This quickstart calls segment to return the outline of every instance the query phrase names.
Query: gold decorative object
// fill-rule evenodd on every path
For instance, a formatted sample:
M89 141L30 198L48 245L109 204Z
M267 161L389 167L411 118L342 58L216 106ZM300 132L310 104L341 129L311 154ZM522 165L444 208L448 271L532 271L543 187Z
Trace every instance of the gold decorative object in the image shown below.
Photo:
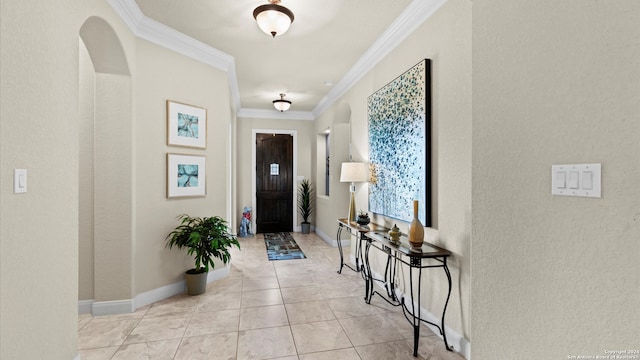
M394 224L393 228L388 232L390 239L391 242L398 243L400 242L400 237L401 233L399 228L398 228L396 224Z
M418 218L418 200L414 200L413 204L414 210L414 217L411 223L409 233L409 238L408 238L410 245L414 248L421 248L424 241L424 228Z

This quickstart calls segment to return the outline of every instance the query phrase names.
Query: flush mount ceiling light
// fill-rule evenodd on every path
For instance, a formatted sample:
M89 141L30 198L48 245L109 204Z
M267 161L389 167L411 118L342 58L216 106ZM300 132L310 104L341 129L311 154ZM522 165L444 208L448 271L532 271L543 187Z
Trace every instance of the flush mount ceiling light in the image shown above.
M280 111L281 112L287 111L290 107L292 103L291 101L287 100L284 99L285 95L284 93L280 93L280 99L274 100L273 99L273 104L276 110Z
M286 7L279 5L280 0L268 0L270 4L265 4L257 7L252 14L261 30L275 38L277 36L284 34L289 28L294 19L294 14Z

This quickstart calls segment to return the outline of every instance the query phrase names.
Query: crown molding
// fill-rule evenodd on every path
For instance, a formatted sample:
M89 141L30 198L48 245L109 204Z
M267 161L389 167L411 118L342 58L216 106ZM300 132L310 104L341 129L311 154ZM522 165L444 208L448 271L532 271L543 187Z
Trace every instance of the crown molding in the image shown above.
M231 95L238 117L254 118L313 120L318 117L350 89L359 80L400 43L442 6L448 0L413 0L401 14L360 58L323 99L316 106L311 112L299 112L291 111L283 113L259 109L245 109L241 108L240 95L234 57L179 32L167 26L145 16L138 7L134 0L107 0L108 2L136 36L227 72Z
M107 0L112 7L123 20L134 34L136 36L211 66L227 73L232 98L236 109L240 109L241 105L234 57L188 36L152 19L145 16L138 7L134 0Z
M106 0L116 12L122 19L134 34L137 34L137 30L138 24L144 16L143 14L137 5L134 0Z
M411 34L443 5L449 0L413 0L411 3L400 15L374 43L358 60L346 74L335 85L332 89L318 104L312 111L313 116L317 118L350 89L358 81L407 37Z
M315 119L311 112L303 111L292 111L280 112L276 110L257 109L241 108L237 114L238 118L249 118L266 119L270 119L312 121Z

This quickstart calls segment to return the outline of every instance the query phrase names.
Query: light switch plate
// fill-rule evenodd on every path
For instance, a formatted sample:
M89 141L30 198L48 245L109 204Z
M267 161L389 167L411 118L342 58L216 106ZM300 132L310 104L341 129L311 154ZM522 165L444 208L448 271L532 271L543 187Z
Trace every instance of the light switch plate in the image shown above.
M26 193L27 191L27 169L14 169L14 192L15 194L22 193Z
M568 164L566 165L552 165L552 194L562 196L587 197L601 198L601 164Z

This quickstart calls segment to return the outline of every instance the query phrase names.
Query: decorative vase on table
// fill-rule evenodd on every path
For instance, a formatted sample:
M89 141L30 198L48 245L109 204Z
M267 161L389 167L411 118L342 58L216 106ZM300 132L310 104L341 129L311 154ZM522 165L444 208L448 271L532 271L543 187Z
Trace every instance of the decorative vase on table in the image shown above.
M398 228L396 224L394 224L393 228L388 232L390 241L395 244L399 246L401 233L399 228Z
M361 210L358 215L356 219L356 221L359 225L364 226L368 225L370 223L370 219L368 215L368 213L364 212Z
M424 228L419 220L418 215L418 200L414 200L413 204L414 212L414 217L411 223L409 231L409 235L408 240L412 248L416 249L421 248L424 241Z

